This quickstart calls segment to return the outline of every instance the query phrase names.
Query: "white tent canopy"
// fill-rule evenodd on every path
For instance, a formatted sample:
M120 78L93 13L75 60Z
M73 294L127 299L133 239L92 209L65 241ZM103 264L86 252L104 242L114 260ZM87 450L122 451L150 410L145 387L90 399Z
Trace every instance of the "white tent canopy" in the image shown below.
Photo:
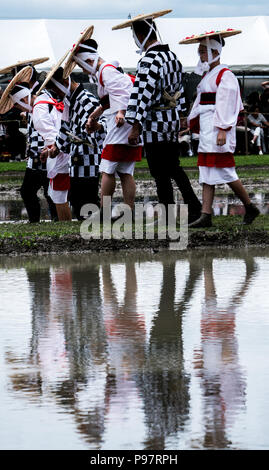
M49 61L37 66L38 70L46 69L55 64L60 57L74 44L83 30L92 23L95 28L93 37L99 44L100 55L106 60L119 60L124 69L135 69L140 56L135 52L137 48L134 43L130 28L116 31L112 31L112 26L121 23L123 19L105 20L88 19L78 20L63 20L59 19L51 20L27 20L0 20L1 55L0 60L0 69L20 61L46 56L50 57ZM254 16L256 17L184 18L171 18L167 17L158 19L157 23L163 42L168 43L171 49L177 54L183 65L185 71L192 71L198 61L197 50L197 45L179 45L179 41L184 37L209 31L231 28L242 30L242 34L227 39L222 54L222 62L230 66L233 70L269 73L268 53L269 49L269 16Z

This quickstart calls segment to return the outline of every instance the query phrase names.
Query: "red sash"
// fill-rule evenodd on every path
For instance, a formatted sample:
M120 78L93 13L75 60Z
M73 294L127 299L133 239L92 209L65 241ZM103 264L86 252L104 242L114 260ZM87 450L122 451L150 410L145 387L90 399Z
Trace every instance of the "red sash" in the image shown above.
M54 106L59 112L63 112L64 108L64 103L62 102L58 102L56 99L52 98L50 99L54 101L42 101L42 100L38 102L34 105L34 107L39 104L50 104Z
M198 153L198 159L197 166L216 167L216 168L235 167L235 162L234 157L232 153L227 152L225 153Z
M50 179L51 185L52 185L52 189L58 191L65 191L70 189L70 178L69 173L64 174L60 173L59 173L52 179Z
M133 147L126 144L107 144L102 152L101 158L111 161L118 162L130 162L141 161L142 155L142 146Z

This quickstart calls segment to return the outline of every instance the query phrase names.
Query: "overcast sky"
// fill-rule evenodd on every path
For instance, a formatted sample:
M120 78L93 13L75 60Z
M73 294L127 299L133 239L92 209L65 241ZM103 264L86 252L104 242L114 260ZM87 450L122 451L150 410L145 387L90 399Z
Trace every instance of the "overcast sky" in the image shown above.
M112 18L127 18L130 13L132 17L140 13L146 13L164 9L173 9L169 16L172 17L216 17L269 15L269 4L268 0L192 0L191 2L180 0L108 0L1 0L1 19L12 18L72 18L76 19L81 18L97 19Z

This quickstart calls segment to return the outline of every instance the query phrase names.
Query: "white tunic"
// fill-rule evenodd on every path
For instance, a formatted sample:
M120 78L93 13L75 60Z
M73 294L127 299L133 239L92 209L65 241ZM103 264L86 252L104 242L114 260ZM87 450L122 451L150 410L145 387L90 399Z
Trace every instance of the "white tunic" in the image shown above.
M128 145L128 136L132 126L126 122L120 128L116 126L115 118L118 111L127 109L128 104L133 85L131 78L126 73L121 73L114 68L119 66L118 62L112 61L114 62L106 62L102 64L98 72L98 94L100 98L109 95L110 108L104 112L107 118L107 134L103 146L104 147L108 144L123 144ZM100 77L102 78L103 86L100 81ZM108 66L108 64L113 66L115 67Z
M234 153L236 142L236 126L239 112L243 110L243 106L240 94L239 84L235 76L231 71L227 70L223 74L219 85L217 87L216 80L219 72L227 66L222 65L218 65L205 75L197 87L197 96L187 121L200 115L200 134L198 152L207 153ZM201 93L216 93L216 104L200 105ZM226 144L222 146L217 146L217 136L220 129L228 129L232 128L226 132Z
M239 113L243 108L238 81L235 76L230 70L226 70L223 74L219 85L216 84L216 80L220 71L227 67L224 65L218 65L205 75L197 87L197 96L187 121L189 121L199 116L200 128L198 153L224 154L225 153L233 154L236 146L236 126ZM218 184L231 182L238 179L235 169L226 167L222 168L199 166L200 174L199 183ZM202 93L216 93L216 100L215 104L200 104ZM220 129L226 130L226 143L222 146L217 145L217 136Z
M33 111L33 123L35 128L45 141L45 146L54 144L60 129L62 120L62 114L54 105L49 113L48 104L39 102L44 101L53 103L53 101L47 94L43 93L35 99ZM48 178L54 178L59 173L69 173L69 155L62 152L61 151L55 159L48 158L47 163L47 172Z

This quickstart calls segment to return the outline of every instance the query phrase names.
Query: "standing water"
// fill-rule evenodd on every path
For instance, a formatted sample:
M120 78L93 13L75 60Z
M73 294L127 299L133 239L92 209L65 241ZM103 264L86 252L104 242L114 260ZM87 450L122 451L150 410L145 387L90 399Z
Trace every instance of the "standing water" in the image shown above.
M269 300L267 295L269 274L269 250L254 249L241 251L164 252L156 254L142 253L113 255L101 254L75 255L52 257L0 258L0 423L0 449L108 449L127 450L214 449L269 449L269 371L267 364L269 353Z

